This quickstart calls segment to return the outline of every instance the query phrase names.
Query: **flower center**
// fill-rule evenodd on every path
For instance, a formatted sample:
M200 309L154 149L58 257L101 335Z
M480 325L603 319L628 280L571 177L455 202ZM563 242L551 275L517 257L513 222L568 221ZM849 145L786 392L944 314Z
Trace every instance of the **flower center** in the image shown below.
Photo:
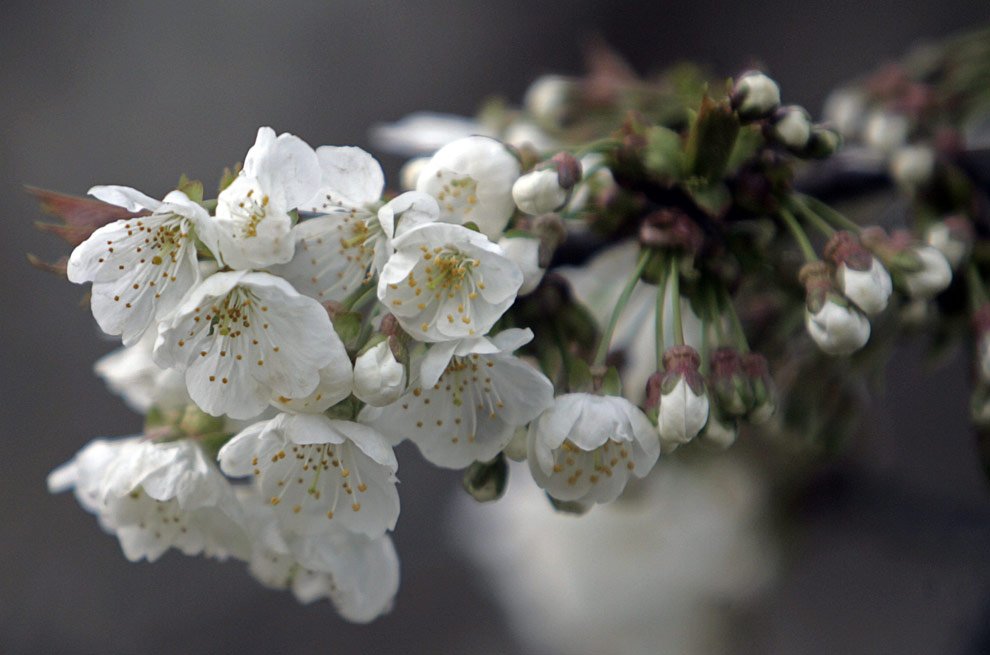
M478 202L477 193L477 181L469 175L460 175L452 171L438 171L437 176L443 184L435 196L442 210L450 214L457 214L468 216Z
M243 222L242 228L242 237L247 238L256 237L258 224L268 216L269 198L268 194L255 193L255 188L250 188L239 202L232 204L230 214Z
M306 501L322 501L325 493L329 494L328 486L332 486L332 501L326 506L325 517L332 521L341 501L347 502L354 513L362 510L359 495L367 491L368 487L361 479L360 473L351 456L349 444L333 444L292 445L289 454L284 450L279 450L271 456L271 467L281 469L277 472L271 471L277 479L275 489L278 493L269 498L271 506L288 505L294 514L300 514ZM252 461L254 475L261 475L262 469L256 456Z

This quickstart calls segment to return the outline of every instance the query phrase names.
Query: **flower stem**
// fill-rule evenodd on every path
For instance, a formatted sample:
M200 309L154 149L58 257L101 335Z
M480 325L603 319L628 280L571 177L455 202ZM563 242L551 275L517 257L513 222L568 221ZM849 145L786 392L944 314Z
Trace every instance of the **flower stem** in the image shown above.
M591 153L597 153L617 147L621 144L621 140L609 137L592 141L585 144L574 150L573 155L578 158Z
M794 193L793 198L799 202L804 203L807 207L815 212L821 217L842 229L845 229L857 234L862 230L861 226L848 218L825 203L812 196L806 194Z
M349 311L361 306L368 300L369 296L376 293L377 289L375 284L366 284L357 289L341 303L344 309Z
M809 208L806 203L795 197L791 197L790 206L794 209L826 237L831 237L837 230L818 214Z
M662 370L662 359L665 348L664 343L664 318L666 297L667 281L667 269L661 265L661 275L658 284L655 312L656 321L655 328L655 338L657 370ZM663 257L662 253L659 257Z
M721 289L722 303L727 309L735 335L737 348L741 354L745 354L749 352L749 345L741 321L730 296L727 289L723 286Z
M685 344L681 311L678 262L676 257L672 257L670 264L671 287L673 308L673 314L675 333L675 343L680 346Z
M612 337L619 318L652 254L649 250L643 249L633 273L629 278L615 305L607 327L601 338L600 344L594 360L594 366L604 365Z
M817 255L810 242L809 238L792 213L785 208L781 207L778 212L778 214L787 226L795 240L798 244L806 261L811 262L819 261Z

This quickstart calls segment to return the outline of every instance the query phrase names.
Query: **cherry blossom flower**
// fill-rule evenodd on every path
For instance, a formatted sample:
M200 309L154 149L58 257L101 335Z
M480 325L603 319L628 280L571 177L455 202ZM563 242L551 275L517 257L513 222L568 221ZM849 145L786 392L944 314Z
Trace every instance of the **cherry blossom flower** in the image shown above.
M221 449L218 458L224 472L235 477L254 475L262 496L274 507L281 526L295 534L306 535L327 532L341 528L375 538L394 528L399 512L399 499L396 487L397 461L387 440L372 428L352 421L330 419L322 414L295 414L283 413L270 420L257 423L239 433Z
M190 396L203 410L215 416L225 414L235 418L250 418L265 409L271 397L302 398L313 392L320 380L319 370L331 364L349 370L350 364L325 310L315 300L299 294L285 280L266 273L238 271L214 274L189 293L170 322L160 327L154 357L159 366L176 368L183 371Z
M136 343L152 323L166 319L175 309L187 291L199 281L193 230L201 228L209 219L208 212L180 191L172 191L160 202L130 188L119 186L96 186L89 193L100 200L137 212L148 211L149 215L119 220L99 228L73 251L68 263L67 274L70 281L77 283L93 282L91 306L94 317L104 332L121 336L125 346Z
M386 338L381 341L356 358L354 370L354 393L357 398L372 406L384 406L396 401L406 388L406 375L405 366L397 360L390 346L390 339Z
M446 468L463 468L476 461L489 461L509 444L518 428L533 420L553 403L553 385L546 377L510 353L532 340L531 330L509 329L491 338L479 338L437 343L430 348L420 365L418 379L402 397L382 409L367 408L361 417L396 444L407 438L415 443L425 458L435 465Z
M557 397L553 406L530 425L528 437L529 463L534 480L553 497L563 501L576 501L586 503L603 503L612 501L620 495L631 475L642 478L652 469L660 454L660 444L657 431L643 412L623 398L582 393L572 393Z
M517 266L505 256L500 248L482 235L462 226L434 223L414 228L392 241L396 251L384 266L379 279L378 298L396 317L402 327L416 339L430 342L445 341L484 335L513 302L523 281L523 275Z
M319 160L314 150L298 137L285 133L277 137L270 127L261 127L255 143L246 155L243 169L235 180L219 194L215 217L201 237L220 262L234 269L264 268L270 265L288 262L293 257L294 243L289 235L293 220L289 213L314 197L320 187L321 171Z
M512 193L512 186L520 174L520 164L501 141L481 136L469 136L449 143L436 152L420 174L416 190L429 194L438 200L441 221L462 224L472 222L477 225L481 232L494 241L498 238L515 209Z
M69 462L52 472L48 479L49 491L58 492L73 488L81 505L97 515L103 529L116 534L126 557L133 562L143 559L154 562L171 547L189 555L203 554L222 559L231 555L244 559L250 553L249 540L243 526L243 516L232 487L192 440L157 443L136 437L115 441L94 440Z
M100 358L94 365L94 370L104 381L111 391L121 396L127 405L136 412L145 414L154 406L162 408L173 408L182 406L192 402L187 392L183 374L173 369L163 369L154 362L152 354L157 335L149 330L136 344L116 350Z

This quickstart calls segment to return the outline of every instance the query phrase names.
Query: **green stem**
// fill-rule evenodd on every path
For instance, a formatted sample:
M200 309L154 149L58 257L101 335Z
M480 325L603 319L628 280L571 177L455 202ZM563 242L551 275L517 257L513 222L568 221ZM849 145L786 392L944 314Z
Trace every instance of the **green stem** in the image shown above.
M622 141L614 138L608 137L589 142L575 149L573 153L574 157L578 158L591 153L601 152L620 146Z
M807 235L801 227L797 220L791 212L785 208L781 207L778 212L778 214L787 226L795 240L798 244L806 261L811 262L819 261L817 255Z
M657 370L662 370L662 359L665 348L664 341L664 319L667 283L667 271L665 267L661 266L661 274L658 285L655 313L656 322L655 325L655 338L656 352ZM662 258L664 255L657 255Z
M796 193L792 195L797 202L802 202L821 217L829 221L834 225L842 229L845 229L857 234L863 229L859 225L825 203L809 195Z
M678 262L676 257L672 257L670 269L673 312L675 335L675 343L680 346L685 344L681 311Z
M366 284L358 288L342 302L342 306L347 312L363 305L371 295L376 293L377 289L376 284Z
M716 333L717 345L721 346L725 341L724 328L722 320L722 314L714 286L709 286L706 293L707 306L713 321Z
M793 208L826 237L830 237L836 232L835 228L819 215L813 211L803 202L796 198L792 197L790 203Z
M615 305L606 330L603 334L594 361L595 367L604 365L610 344L618 319L628 302L629 298L649 260L651 256L651 251L644 249L641 254L634 271L628 280Z
M749 352L749 345L740 318L728 293L727 289L723 286L721 290L722 299L723 303L727 309L733 329L735 334L737 347L740 353L745 354Z

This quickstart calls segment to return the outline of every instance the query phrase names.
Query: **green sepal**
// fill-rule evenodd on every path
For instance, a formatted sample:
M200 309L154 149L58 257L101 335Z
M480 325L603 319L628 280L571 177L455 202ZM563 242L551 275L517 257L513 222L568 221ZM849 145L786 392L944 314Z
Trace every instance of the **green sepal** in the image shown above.
M760 128L754 124L741 127L727 162L726 167L726 171L731 174L735 172L744 164L754 158L765 142Z
M223 431L224 421L223 417L215 417L202 411L199 407L194 404L190 404L186 406L177 426L186 436L195 437L219 432Z
M740 127L739 119L727 101L716 102L706 95L702 99L699 110L693 121L689 132L686 150L689 174L714 182L721 179L733 150Z
M610 366L605 373L602 382L602 391L605 395L612 396L622 396L622 382L616 367Z
M481 233L479 226L473 221L469 221L462 224L462 226L473 231Z
M661 180L669 184L682 176L684 165L684 155L681 136L675 131L663 126L656 125L648 128L645 133L646 144L643 156L643 164L646 169Z
M568 379L567 382L568 388L571 393L592 393L594 388L593 377L589 365L582 359L571 357L569 363Z
M462 478L462 486L466 492L479 502L489 502L497 500L503 496L507 487L509 471L504 455L500 453L492 460L488 462L475 462L466 469Z
M199 203L203 201L204 194L203 183L198 180L190 180L184 173L180 177L177 189L182 192L193 201Z
M732 196L727 186L722 181L700 185L685 184L687 192L698 207L708 215L714 218L722 217L728 210L732 202Z
M553 508L559 512L571 514L578 516L586 514L590 510L591 505L578 502L579 501L565 501L557 499L547 493L546 496Z
M341 312L332 318L333 327L337 334L341 339L346 349L350 353L355 352L360 345L360 339L362 327L363 315L357 312Z
M336 420L354 420L365 404L361 401L352 395L327 409L324 413L328 418Z
M221 192L231 185L238 176L243 165L239 162L231 167L225 167L221 175L221 178L218 187L218 192Z

